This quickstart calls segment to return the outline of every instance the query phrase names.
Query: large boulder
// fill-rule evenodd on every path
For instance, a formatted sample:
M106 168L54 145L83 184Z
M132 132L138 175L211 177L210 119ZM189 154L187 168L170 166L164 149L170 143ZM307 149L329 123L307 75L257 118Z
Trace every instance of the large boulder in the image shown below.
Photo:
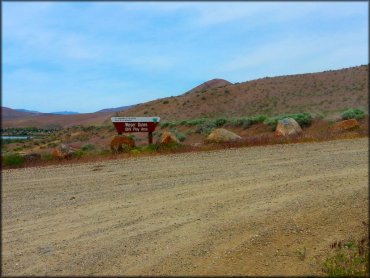
M135 143L133 139L127 136L121 135L117 135L119 136L115 136L111 142L110 147L112 152L115 153L123 152L126 149L135 147Z
M298 134L302 132L302 128L300 126L297 122L297 121L292 118L285 118L283 119L278 121L276 129L275 134L279 136L289 136Z
M359 122L355 119L348 119L350 120L345 120L335 123L332 127L332 131L337 131L335 132L342 131L350 131L358 129L360 126Z
M214 129L208 136L206 140L206 141L211 142L219 143L223 142L227 142L239 140L242 138L240 136L234 133L223 128L217 128L219 129Z
M168 131L165 131L161 136L158 141L159 144L163 145L172 144L170 143L175 143L179 144L180 143L178 139L177 139L175 135Z
M52 153L53 156L61 159L65 158L69 158L73 156L76 151L75 149L67 145L68 144L61 143L58 147L53 150Z

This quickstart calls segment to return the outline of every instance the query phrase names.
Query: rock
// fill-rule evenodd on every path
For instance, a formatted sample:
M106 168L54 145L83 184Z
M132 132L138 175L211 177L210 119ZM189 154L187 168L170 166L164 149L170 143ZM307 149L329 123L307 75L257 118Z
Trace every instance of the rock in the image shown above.
M234 133L223 128L217 128L219 129L214 129L209 135L206 140L209 142L214 142L218 143L223 142L228 142L238 140L242 139L241 138L240 136Z
M332 131L350 131L358 129L360 126L359 122L355 119L351 119L347 120L344 120L336 123L331 127Z
M71 158L75 152L75 149L63 143L61 143L58 147L53 150L52 153L53 156L58 158L61 159L67 158Z
M110 146L113 153L117 153L122 152L129 147L130 148L131 148L135 147L135 143L133 139L127 136L123 135L117 135L119 136L115 136L111 142Z
M162 135L158 141L159 144L164 145L172 143L176 143L178 144L180 143L178 139L177 140L176 136L171 133L172 132L165 131Z
M289 136L298 134L302 132L302 129L298 123L292 118L285 118L283 119L278 121L278 123L276 129L275 134L279 136Z

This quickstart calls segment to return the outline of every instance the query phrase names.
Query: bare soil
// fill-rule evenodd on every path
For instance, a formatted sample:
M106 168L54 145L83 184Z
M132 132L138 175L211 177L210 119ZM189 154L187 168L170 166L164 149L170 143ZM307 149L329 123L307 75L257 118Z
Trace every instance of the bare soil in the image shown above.
M218 151L134 158L106 162L6 170L2 170L2 275L9 275L266 275L322 275L322 262L327 255L333 241L363 236L367 232L368 210L368 138L349 140L341 140L319 143L281 145L247 148L229 149Z

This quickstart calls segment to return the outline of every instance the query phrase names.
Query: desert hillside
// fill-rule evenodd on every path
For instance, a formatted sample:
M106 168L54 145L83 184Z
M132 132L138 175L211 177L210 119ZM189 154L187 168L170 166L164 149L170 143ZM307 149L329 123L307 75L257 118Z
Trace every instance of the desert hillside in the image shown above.
M79 125L95 125L110 124L110 117L115 115L122 116L160 116L162 121L166 121L206 117L212 118L222 116L230 117L239 116L251 116L261 114L271 116L286 113L292 113L307 112L329 114L349 108L360 108L368 112L368 64L356 67L313 73L274 77L267 77L255 80L234 84L222 79L212 79L192 89L181 95L159 99L129 107L122 107L123 111L118 112L114 109L102 110L94 113L71 115L35 114L16 111L8 108L2 108L3 127L44 127L54 126L67 127Z
M154 115L161 116L162 120L176 120L200 117L235 116L251 116L259 114L265 114L269 116L287 113L310 112L330 113L353 107L357 107L368 111L368 64L357 67L314 73L264 78L235 84L223 82L218 86L199 86L180 96L154 100L134 107L119 113L120 116L137 116Z

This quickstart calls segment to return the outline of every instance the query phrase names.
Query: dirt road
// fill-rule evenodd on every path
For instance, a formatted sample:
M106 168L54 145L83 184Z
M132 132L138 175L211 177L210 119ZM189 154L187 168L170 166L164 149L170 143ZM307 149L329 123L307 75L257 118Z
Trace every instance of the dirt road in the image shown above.
M321 262L333 241L357 236L365 231L363 222L368 220L368 138L317 143L282 145L135 158L108 162L10 170L2 171L2 263L3 275L229 275L321 275Z

